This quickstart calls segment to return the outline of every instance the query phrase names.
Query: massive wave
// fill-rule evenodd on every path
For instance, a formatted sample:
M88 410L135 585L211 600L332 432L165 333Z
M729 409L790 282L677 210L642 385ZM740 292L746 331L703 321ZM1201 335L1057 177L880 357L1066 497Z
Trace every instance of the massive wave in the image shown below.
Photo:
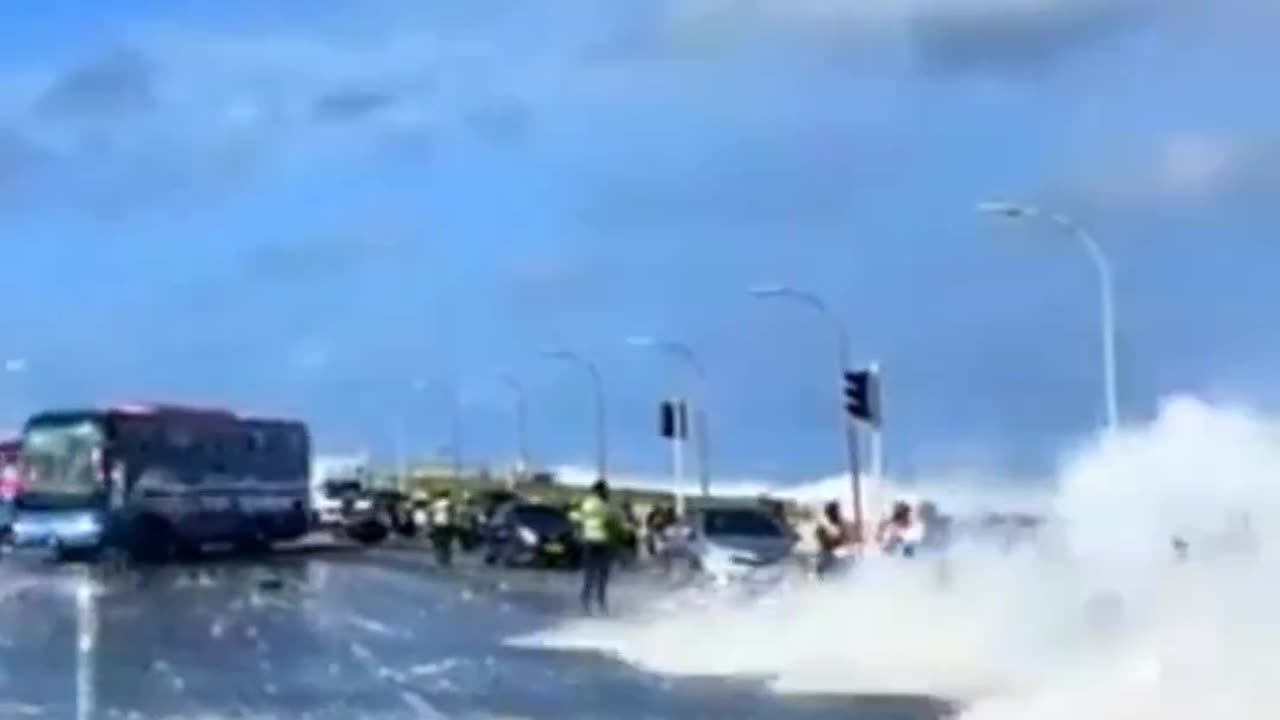
M968 720L1107 718L1111 720L1229 716L1236 720L1269 720L1279 713L1269 660L1280 637L1275 608L1280 607L1275 537L1280 517L1280 422L1245 408L1212 405L1180 396L1164 401L1155 419L1068 453L1045 495L1026 494L1051 521L1039 542L1012 552L978 544L954 548L943 569L933 560L871 562L845 579L794 585L758 598L675 597L641 614L620 619L575 621L517 642L604 649L648 670L675 675L745 675L771 677L776 691L909 692L945 697L960 703ZM974 507L1007 508L1011 496L970 483L939 500ZM797 491L808 498L832 497L845 482L841 478ZM1173 548L1185 542L1185 557Z

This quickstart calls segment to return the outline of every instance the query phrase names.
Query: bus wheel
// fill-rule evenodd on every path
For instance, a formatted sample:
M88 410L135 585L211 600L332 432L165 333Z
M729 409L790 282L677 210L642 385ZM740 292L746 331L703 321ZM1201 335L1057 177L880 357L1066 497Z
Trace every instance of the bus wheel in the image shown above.
M250 536L241 538L236 542L235 547L236 552L243 555L254 556L269 553L271 549L271 543L261 535L256 533Z
M106 543L99 547L94 558L96 567L99 572L108 575L120 574L129 569L130 559L128 553L112 543Z
M82 548L68 548L59 543L53 547L53 553L55 562L60 563L73 563L83 561L90 558L90 552Z

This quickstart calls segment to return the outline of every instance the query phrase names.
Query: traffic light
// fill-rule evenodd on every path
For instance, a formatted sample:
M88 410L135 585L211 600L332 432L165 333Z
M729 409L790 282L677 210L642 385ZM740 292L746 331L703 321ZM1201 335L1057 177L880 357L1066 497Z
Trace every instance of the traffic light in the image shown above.
M847 371L843 372L845 407L851 417L876 425L880 424L879 392L877 376L870 370Z
M683 400L662 401L660 408L660 433L662 437L670 439L686 439L688 435L688 427L687 406Z

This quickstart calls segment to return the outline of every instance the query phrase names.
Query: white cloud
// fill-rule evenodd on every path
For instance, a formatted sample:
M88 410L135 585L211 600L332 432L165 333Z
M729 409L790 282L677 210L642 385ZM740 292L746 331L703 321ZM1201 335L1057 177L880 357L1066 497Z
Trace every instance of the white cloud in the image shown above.
M61 111L53 123L31 113L12 122L21 143L0 141L0 180L21 146L49 155L61 168L115 165L108 182L90 178L81 193L100 206L146 205L157 198L218 199L271 167L272 158L305 156L311 164L333 157L377 158L415 153L420 158L462 140L507 145L535 137L546 113L570 114L577 101L600 108L603 93L643 97L648 90L642 70L622 77L591 62L591 50L622 24L632 29L656 27L648 49L649 60L679 58L688 48L728 49L779 36L792 36L808 48L904 42L931 66L1021 65L1057 55L1113 26L1114 19L1153 5L1154 0L620 0L605 11L584 1L559 9L523 1L464 23L436 23L430 11L403 7L398 15L350 25L308 25L231 31L188 26L153 26L135 32L126 45L93 57L64 59L39 69L18 69L28 108L50 103ZM661 86L680 82L680 74L661 68ZM553 37L531 37L537 31L517 27L552 29Z
M1215 131L1196 131L1170 132L1151 142L1140 144L1138 150L1106 155L1107 159L1076 184L1077 190L1094 202L1104 206L1138 208L1203 206L1273 191L1280 186L1280 139Z
M676 46L693 47L717 42L722 44L749 34L794 35L810 40L818 38L841 44L897 40L908 42L921 61L932 66L1019 65L1040 62L1126 25L1129 20L1156 9L1180 6L1183 0L1170 0L1160 3L1149 0L671 0L665 4L668 31Z
M1227 136L1204 133L1185 133L1173 135L1165 139L1157 154L1155 181L1166 194L1188 198L1201 197L1214 193L1230 182L1240 168L1244 158L1236 140Z

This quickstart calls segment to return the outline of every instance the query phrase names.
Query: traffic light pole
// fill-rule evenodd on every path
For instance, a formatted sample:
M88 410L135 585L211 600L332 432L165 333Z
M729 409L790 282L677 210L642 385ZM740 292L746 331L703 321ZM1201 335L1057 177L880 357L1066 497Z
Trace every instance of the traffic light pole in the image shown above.
M884 473L882 425L878 418L871 428L870 445L869 472L875 483L883 483ZM880 366L878 362L874 362L868 367L875 382L874 389L876 406L875 411L878 415L882 411L883 401L883 383L880 376Z
M859 439L856 422L846 411L843 390L838 396L840 400L840 414L844 427L848 467L850 475L855 532L855 542L860 545L867 536L864 525L865 515L864 511L859 446ZM850 370L849 341L842 324L837 321L836 326L839 332L839 365L842 381L845 373Z
M706 412L700 407L694 407L694 423L695 443L698 459L700 487L701 496L705 499L710 496L710 455L708 422ZM702 396L705 404L705 392Z
M683 517L685 513L684 478L684 449L687 432L686 412L684 400L678 398L673 401L675 424L675 431L671 439L672 451L673 488L676 505L677 517Z
M688 406L685 400L677 397L662 402L660 406L660 435L671 442L672 462L672 488L677 516L683 518L685 510L684 476L685 472L685 445L690 430Z
M765 285L751 288L748 293L758 298L783 298L804 305L823 315L830 324L838 343L837 369L841 378L850 370L850 335L841 319L819 296L785 285ZM847 452L848 469L851 478L854 518L857 528L857 539L861 540L865 535L863 526L864 518L858 443L859 439L855 422L846 410L845 403L842 398L839 408Z
M855 422L849 418L845 418L845 428L849 470L851 477L855 533L855 541L860 542L867 536L864 526L864 514L861 471L860 465L859 438Z
M870 425L872 433L870 447L873 472L879 477L881 472L880 427L882 423L879 374L877 364L872 364L867 370L846 370L842 373L844 381L843 395L851 473L854 479L855 513L860 528L863 516L859 454L861 450L860 438L857 432L858 424L864 422Z

